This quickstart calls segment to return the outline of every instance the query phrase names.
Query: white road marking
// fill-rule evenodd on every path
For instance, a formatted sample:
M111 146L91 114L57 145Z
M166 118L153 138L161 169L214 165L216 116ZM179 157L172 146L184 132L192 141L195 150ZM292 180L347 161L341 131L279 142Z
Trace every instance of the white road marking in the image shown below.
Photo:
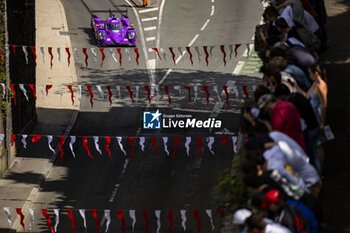
M196 34L195 36L191 41L188 46L191 47L196 40L199 36L199 34Z
M149 59L149 61L148 61L150 69L155 69L156 65L156 59Z
M200 30L203 31L206 27L210 21L210 19L207 19L207 20L204 24Z
M210 16L213 16L215 12L215 6L213 5L212 4Z
M146 41L153 41L157 38L153 37L148 37L147 36Z
M159 10L158 9L158 7L154 8L146 9L138 11L140 14L150 12Z
M254 40L255 39L255 35L253 35L251 40Z
M211 0L212 3L216 2L214 1L216 0Z
M146 22L150 21L157 20L157 17L153 17L149 18L142 18L141 20L142 22Z
M248 49L246 48L242 56L245 57L249 56L248 55ZM249 44L250 51L252 51L253 47L253 44Z
M144 31L149 31L156 30L156 26L151 26L153 27L148 27L144 28Z
M233 75L238 75L238 74L240 70L244 64L244 61L239 61L234 70L232 74Z
M148 52L152 52L153 54L154 50L153 52L152 48L148 48Z

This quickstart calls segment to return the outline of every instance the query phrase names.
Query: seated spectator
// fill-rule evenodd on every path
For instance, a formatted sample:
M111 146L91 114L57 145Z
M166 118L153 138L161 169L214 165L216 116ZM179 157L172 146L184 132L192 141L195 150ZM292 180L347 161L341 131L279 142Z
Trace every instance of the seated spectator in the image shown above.
M284 42L290 46L298 46L305 47L305 45L303 42L303 40L298 33L295 26L292 27L288 26L288 25L284 18L278 18L275 23L275 25L280 34L281 41Z
M233 216L233 225L237 227L240 233L248 233L248 230L246 226L245 225L245 220L252 215L251 211L247 209L240 209L236 211Z
M256 233L291 233L291 231L287 228L279 224L272 221L267 221L262 213L254 213L246 220L246 224L249 230L249 232Z

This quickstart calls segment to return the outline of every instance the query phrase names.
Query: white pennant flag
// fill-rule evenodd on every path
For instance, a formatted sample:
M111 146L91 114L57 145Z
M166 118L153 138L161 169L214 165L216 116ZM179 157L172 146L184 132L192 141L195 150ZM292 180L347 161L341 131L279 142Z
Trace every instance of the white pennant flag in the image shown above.
M205 211L208 216L210 220L211 228L212 232L215 228L213 222L212 214L212 210L206 209Z
M74 50L75 58L75 60L78 64L79 60L79 56L78 49L76 48L72 49Z
M116 59L114 51L113 52L112 48L109 48L109 51L111 54L116 63L118 63L117 59Z
M28 135L24 134L22 136L22 140L21 141L23 145L24 148L27 149L27 144L26 139Z
M164 149L168 156L169 156L169 152L167 147L168 137L162 137L164 145Z
M4 134L0 134L0 146L1 146L4 139L5 134L4 136Z
M10 211L9 207L3 207L3 209L6 214L8 218L8 222L11 229L12 222L11 217L12 219L12 215Z
M82 96L82 86L80 85L78 85L79 93L79 94L78 98L79 102Z
M97 89L101 98L104 99L104 92L101 86L100 85L96 85L96 89Z
M254 92L255 92L255 91L257 87L256 85L252 85L252 88Z
M250 44L248 43L246 44L247 50L247 57L249 57L250 51Z
M55 153L55 150L52 148L51 143L53 139L53 136L49 135L47 135L48 145L49 149L54 153Z
M107 232L108 231L111 220L110 214L110 210L104 210L104 216L107 221L106 224L106 228L105 232Z
M3 100L5 97L5 93L6 95L5 90L5 84L4 83L0 83L0 84L2 88Z
M59 51L61 51L59 47L58 46L57 50L59 63L61 63L61 52Z
M161 223L160 218L161 210L155 210L155 214L157 219L157 233L159 233L159 231L161 227Z
M116 139L117 137L118 144L120 148L126 157L126 151L125 151L121 142L122 141L122 137L118 137L117 135Z
M24 86L24 84L19 84L19 86L23 93L27 101L29 101L27 94L27 92Z
M141 150L144 151L144 147L146 147L144 145L145 141L145 137L140 137L139 140L140 140L139 143L141 147Z
M233 86L233 89L235 93L236 97L236 99L238 99L239 93L237 87L238 86Z
M187 219L186 214L186 210L180 210L180 211L182 222L181 224L184 230L185 232L186 230L186 223Z
M56 216L55 218L55 222L54 231L57 232L57 228L59 223L59 209L53 209Z
M182 51L181 47L178 47L178 52L179 50L180 56L181 56L183 52Z
M39 86L42 94L42 98L44 101L45 93L44 92L43 85L40 84Z
M130 64L131 62L131 56L129 48L125 48L125 52L126 52L128 56L128 60Z
M97 136L93 136L94 140L95 147L96 149L100 154L101 155L102 155L102 151L101 151L98 143L99 141L99 137Z
M129 210L129 214L131 219L132 219L132 230L134 233L134 228L136 221L136 219L135 210Z
M25 55L26 64L28 64L28 57L27 46L22 46L22 49Z
M189 156L190 147L189 146L191 142L191 137L186 137L185 147L186 149L187 156Z
M210 51L209 49L210 56L211 58L212 54L212 50L217 46L213 45L211 46L210 47Z
M43 60L44 65L45 63L45 54L44 47L40 47L40 50L42 54Z
M237 136L232 136L233 145L233 149L234 153L237 153L237 145L236 144L237 140Z
M179 91L180 96L181 94L181 86L177 85L178 86L174 86L174 89Z
M194 90L195 94L194 92L195 99L194 97L194 102L196 102L198 95L198 86L194 86L194 88L193 86Z
M138 102L139 94L139 89L140 87L139 86L135 86L136 92L135 96L136 102Z
M97 55L95 49L96 48L91 48L91 53L92 51L94 61L97 62Z
M7 45L5 45L6 55L7 60L9 60L10 50L9 51L9 46Z
M118 98L121 99L121 95L120 86L116 86L116 87L118 94Z
M159 87L157 86L152 86L152 91L154 94L154 89L156 91L157 99L158 102L160 99L159 91Z
M195 46L195 51L197 52L198 58L199 64L201 60L200 57L200 51L198 46Z
M162 48L160 48L160 52L162 55L165 61L167 61L166 58L166 53L164 49Z
M213 89L215 93L216 93L219 100L221 103L221 98L218 91L218 87L216 86L217 85L213 86Z
M58 85L58 87L60 94L60 101L62 101L63 90L62 89L62 85Z
M229 48L230 52L229 57L230 61L232 59L233 49L233 44L229 44Z
M79 212L81 216L83 219L84 226L85 230L85 233L87 231L87 227L85 213L85 209L79 209Z
M34 226L34 208L29 208L29 212L31 216L31 220L30 223L29 228L31 231L33 224Z
M146 61L148 60L148 53L146 48L143 48L143 51L145 55Z
M76 136L70 136L70 142L69 146L73 156L75 159L75 153L73 149L73 144L74 144L76 140Z
M208 147L210 151L214 156L215 154L213 150L212 151L212 146L215 140L213 136L210 136L209 138Z

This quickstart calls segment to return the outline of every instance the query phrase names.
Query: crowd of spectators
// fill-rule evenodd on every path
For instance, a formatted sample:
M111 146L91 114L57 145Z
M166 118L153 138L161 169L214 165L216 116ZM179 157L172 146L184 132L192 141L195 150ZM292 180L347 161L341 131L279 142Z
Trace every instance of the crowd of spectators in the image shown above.
M241 232L264 233L316 233L320 231L320 223L322 219L322 209L318 200L322 184L322 160L319 155L319 140L326 122L327 94L327 83L325 73L321 68L319 62L319 55L327 49L327 34L325 29L326 13L323 0L273 0L265 9L263 14L264 24L257 27L255 38L255 48L263 62L260 72L263 74L262 82L254 91L254 103L250 106L245 106L242 110L247 137L244 143L244 155L242 166L244 184L249 191L250 197L246 209L237 210L233 217L233 223Z

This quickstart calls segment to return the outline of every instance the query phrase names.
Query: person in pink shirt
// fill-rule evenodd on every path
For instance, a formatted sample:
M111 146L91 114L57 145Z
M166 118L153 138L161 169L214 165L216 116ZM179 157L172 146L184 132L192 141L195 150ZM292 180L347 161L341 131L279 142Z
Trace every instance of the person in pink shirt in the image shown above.
M301 119L299 112L293 104L286 102L282 100L276 101L275 97L271 94L265 94L259 98L258 103L259 109L266 112L270 115L271 121L271 129L274 130L279 131L284 133L296 141L303 149L305 152L305 145L304 138L302 130Z

